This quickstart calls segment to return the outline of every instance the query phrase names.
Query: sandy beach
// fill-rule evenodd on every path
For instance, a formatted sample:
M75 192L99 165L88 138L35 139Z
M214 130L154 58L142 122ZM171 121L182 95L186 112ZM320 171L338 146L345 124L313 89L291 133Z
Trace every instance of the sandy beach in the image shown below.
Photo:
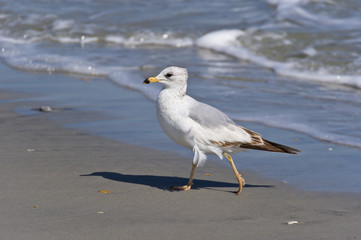
M232 193L238 188L231 169L209 160L205 166L196 170L194 190L186 192L178 192L170 191L169 187L186 183L191 166L191 159L187 159L168 152L157 151L87 134L82 131L63 127L62 117L65 113L68 119L84 118L84 112L74 111L58 111L25 115L17 114L13 109L38 107L49 103L33 100L34 96L28 94L11 92L2 90L0 94L0 133L2 137L0 151L0 239L8 240L79 239L255 239L361 239L361 196L357 194L307 192L296 189L286 184L263 178L251 172L240 171L246 178L247 184L239 196ZM87 118L98 117L90 113L86 113ZM1 78L15 77L9 73ZM52 77L40 75L36 77ZM296 224L286 224L291 221Z

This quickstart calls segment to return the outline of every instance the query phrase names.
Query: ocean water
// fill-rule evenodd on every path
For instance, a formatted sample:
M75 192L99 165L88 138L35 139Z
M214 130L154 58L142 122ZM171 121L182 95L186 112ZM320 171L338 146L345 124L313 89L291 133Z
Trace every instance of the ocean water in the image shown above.
M154 102L160 86L140 84L145 77L155 75L164 68L171 65L186 67L190 76L188 93L197 99L219 108L242 125L264 129L269 139L283 129L293 132L291 145L295 146L305 135L332 149L348 149L353 154L345 158L339 157L328 163L326 155L300 166L301 171L290 171L295 165L282 160L283 169L277 170L261 161L246 164L247 169L260 169L276 179L283 171L293 172L288 177L290 182L300 183L301 175L311 170L307 179L320 182L312 187L308 183L300 186L307 189L361 192L361 188L356 184L345 186L347 182L360 182L361 150L361 30L361 2L354 0L322 0L206 1L140 1L90 0L60 1L41 0L25 1L10 1L0 0L0 60L14 69L51 74L67 74L105 79L112 87L99 87L91 102L103 107L105 114L123 116L128 122L122 122L128 131L118 132L120 121L90 122L77 127L87 126L90 132L95 126L99 129L96 133L124 141L142 144L155 138L163 150L179 151L175 145L168 145L168 140L161 132L158 136L159 125L148 131L145 127L132 130L133 123L144 124L145 120L154 120ZM110 90L128 96L124 103L111 103ZM327 185L328 174L339 176L338 185ZM322 173L313 170L327 166L328 171ZM68 95L59 93L57 100L66 99ZM150 128L158 123L148 121L145 125ZM302 149L308 157L306 149ZM259 160L264 156L260 153Z

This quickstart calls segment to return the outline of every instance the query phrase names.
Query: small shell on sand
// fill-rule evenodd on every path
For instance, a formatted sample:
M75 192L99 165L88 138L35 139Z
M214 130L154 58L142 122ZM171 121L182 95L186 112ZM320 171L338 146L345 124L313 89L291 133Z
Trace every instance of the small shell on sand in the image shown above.
M69 108L53 108L49 106L45 106L47 105L35 108L30 109L33 111L37 111L46 113L49 112L57 111L72 110Z
M287 221L287 224L290 225L299 224L299 222L295 220L290 220L292 221Z
M53 109L49 106L43 106L39 108L39 111L42 112L51 112L52 110Z

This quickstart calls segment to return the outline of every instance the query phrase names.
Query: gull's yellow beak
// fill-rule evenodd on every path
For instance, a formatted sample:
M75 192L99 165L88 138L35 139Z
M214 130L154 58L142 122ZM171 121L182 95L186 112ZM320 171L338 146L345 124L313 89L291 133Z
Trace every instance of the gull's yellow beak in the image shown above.
M158 82L161 80L159 79L158 79L155 77L150 77L146 79L143 81L143 84L148 84Z

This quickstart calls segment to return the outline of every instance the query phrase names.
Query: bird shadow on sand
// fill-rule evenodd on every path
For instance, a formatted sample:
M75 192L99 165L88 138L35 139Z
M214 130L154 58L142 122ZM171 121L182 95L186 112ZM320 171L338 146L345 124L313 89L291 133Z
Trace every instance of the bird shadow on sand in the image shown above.
M114 181L143 185L153 187L164 190L173 191L169 186L175 186L184 185L188 182L188 178L169 176L140 175L125 174L114 172L94 172L90 174L80 175L81 176L100 176L106 179ZM208 180L198 179L194 179L192 189L211 188L238 188L238 184L236 183L223 182L219 181ZM271 188L275 186L271 185L257 185L247 184L243 187L248 188Z

